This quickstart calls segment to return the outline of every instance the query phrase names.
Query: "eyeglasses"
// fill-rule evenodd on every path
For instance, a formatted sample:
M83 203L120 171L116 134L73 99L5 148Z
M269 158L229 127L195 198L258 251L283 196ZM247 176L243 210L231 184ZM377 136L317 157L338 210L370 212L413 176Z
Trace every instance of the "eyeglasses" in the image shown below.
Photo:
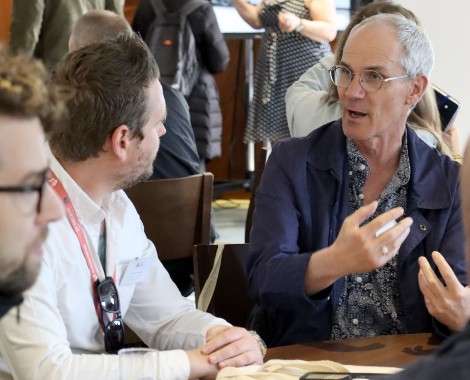
M374 70L369 70L367 69L362 71L359 75L359 82L361 86L365 91L370 92L376 92L382 87L384 83L391 81L409 77L406 75L384 78L381 74ZM347 88L350 84L353 78L356 74L352 72L349 68L341 65L337 65L329 69L330 79L337 87L342 88Z
M47 182L49 178L49 171L46 171L40 185L28 185L8 186L0 187L0 192L11 193L18 193L15 198L18 206L23 213L31 213L34 209L38 215L41 211L41 205L45 187ZM34 197L32 193L38 193Z
M118 350L124 346L124 326L120 309L120 304L117 289L113 280L111 277L106 277L104 280L97 283L97 290L99 302L102 313L102 324L104 331L105 350L109 353L117 353ZM110 321L107 313L112 313L112 318Z

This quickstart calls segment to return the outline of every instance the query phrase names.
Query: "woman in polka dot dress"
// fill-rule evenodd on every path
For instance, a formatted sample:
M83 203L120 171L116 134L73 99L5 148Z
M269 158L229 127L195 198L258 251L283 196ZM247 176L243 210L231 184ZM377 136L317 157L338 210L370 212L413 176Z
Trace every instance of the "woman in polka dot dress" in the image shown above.
M329 43L336 37L335 12L335 4L333 0L264 0L255 6L243 0L232 0L232 3L244 20L252 27L265 29L255 71L253 101L250 106L245 136L245 142L254 141L261 141L265 143L274 142L290 136L286 118L285 95L287 88L295 81L309 68L326 55L331 54Z

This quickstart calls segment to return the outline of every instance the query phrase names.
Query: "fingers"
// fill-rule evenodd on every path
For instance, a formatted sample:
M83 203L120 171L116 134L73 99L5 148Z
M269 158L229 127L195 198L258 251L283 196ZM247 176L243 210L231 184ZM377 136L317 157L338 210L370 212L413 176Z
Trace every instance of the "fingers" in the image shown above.
M228 366L243 366L251 364L262 364L262 355L258 344L251 334L245 329L238 327L229 327L222 330L220 328L218 334L212 336L201 349L202 354L209 355L209 363L216 364L220 369Z
M210 341L210 340L229 328L231 326L219 325L221 326L216 326L208 330L206 334L206 342Z
M374 201L370 203L361 207L352 214L347 218L346 219L344 223L350 225L353 227L359 228L360 225L368 218L373 215L378 205L378 201Z
M434 251L432 255L433 260L437 267L444 281L446 286L448 287L450 291L455 292L462 287L454 272L440 252Z

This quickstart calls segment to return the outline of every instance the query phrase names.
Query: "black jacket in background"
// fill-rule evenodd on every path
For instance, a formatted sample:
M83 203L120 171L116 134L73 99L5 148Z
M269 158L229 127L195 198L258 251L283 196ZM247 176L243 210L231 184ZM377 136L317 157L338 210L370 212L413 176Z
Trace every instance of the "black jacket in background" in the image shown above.
M208 0L207 5L201 6L188 16L189 21L195 38L199 61L201 65L201 74L192 92L187 98L190 110L192 128L195 135L198 153L201 159L206 160L221 156L222 118L219 101L219 93L214 79L211 74L216 74L224 71L229 62L229 52L217 22L211 3ZM142 0L136 12L132 27L145 39L150 23L157 17L149 0ZM188 0L163 0L168 10L175 10Z
M161 138L159 151L153 165L153 172L152 179L159 179L181 177L192 175L200 173L199 164L199 156L197 152L196 144L193 130L191 125L188 105L182 93L174 89L170 86L162 83L164 97L166 102L167 112L167 117L165 122L166 134Z

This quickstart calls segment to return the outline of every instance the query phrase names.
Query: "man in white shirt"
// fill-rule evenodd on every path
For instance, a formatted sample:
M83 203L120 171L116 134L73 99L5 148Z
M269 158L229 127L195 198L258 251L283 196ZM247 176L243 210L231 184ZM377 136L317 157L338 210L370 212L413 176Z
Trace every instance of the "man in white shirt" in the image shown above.
M67 216L54 225L45 244L44 264L36 285L27 293L21 323L17 323L13 314L8 314L0 324L0 350L16 379L117 379L119 375L118 357L104 352L115 352L122 346L123 320L149 347L161 349L157 379L181 379L214 376L221 367L262 363L262 354L256 339L245 329L230 326L227 322L196 310L190 301L183 298L156 256L155 246L146 238L139 216L122 189L149 176L153 172L152 164L158 150L160 138L165 132L163 122L166 116L166 107L158 77L158 67L143 41L137 35L127 34L112 40L87 46L68 55L59 65L52 78L52 83L63 87L69 113L68 121L50 136L52 185L64 201Z
M47 226L49 222L59 219L63 214L63 208L55 194L46 186L48 161L44 144L45 140L44 129L49 129L60 115L61 104L57 102L52 91L46 87L46 73L42 64L24 56L13 56L0 46L0 318L13 307L20 305L23 299L21 293L35 282L40 268L42 252L41 244L47 235Z

